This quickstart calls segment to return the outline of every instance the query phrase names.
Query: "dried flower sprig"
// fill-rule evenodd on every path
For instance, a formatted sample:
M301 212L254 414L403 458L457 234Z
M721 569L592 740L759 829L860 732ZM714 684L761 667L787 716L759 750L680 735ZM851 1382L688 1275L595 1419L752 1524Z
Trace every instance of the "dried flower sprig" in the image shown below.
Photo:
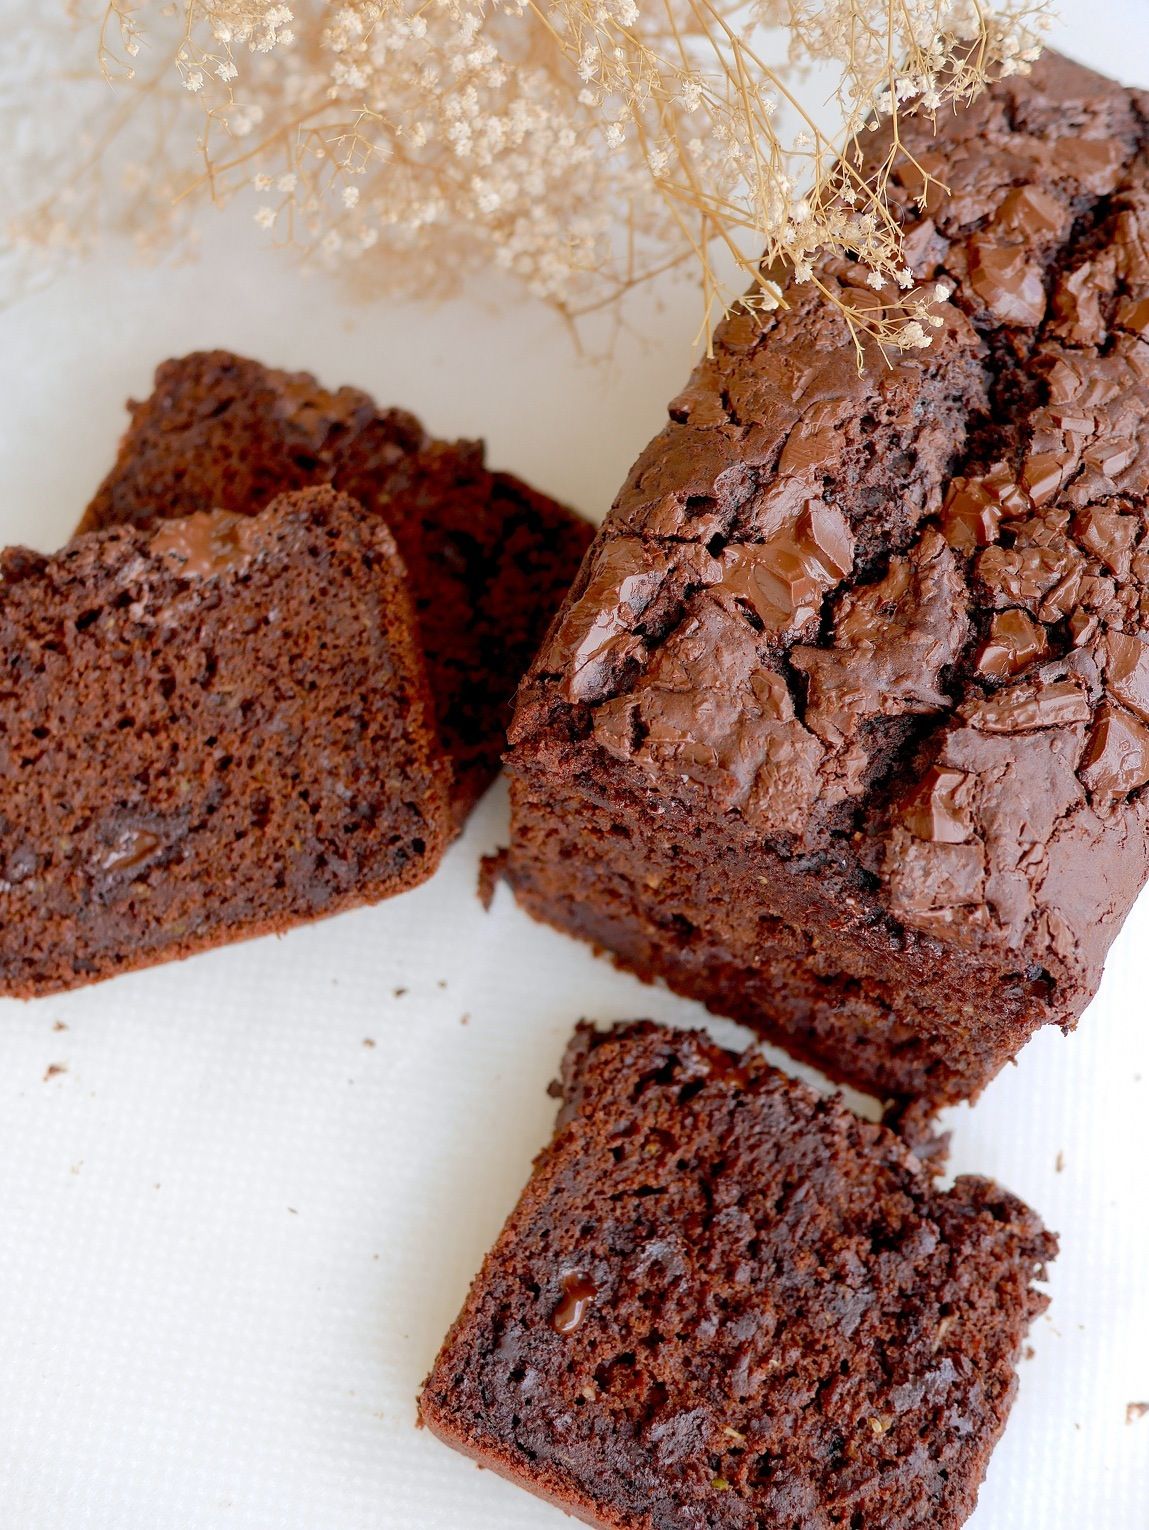
M185 236L198 203L249 194L256 224L309 259L356 268L381 287L441 293L491 263L519 277L533 293L573 315L613 301L655 274L677 266L700 271L707 325L750 284L750 305L775 306L780 268L817 283L818 263L829 254L852 254L869 270L874 302L844 310L852 328L902 349L931 343L935 293L914 290L885 194L901 112L961 108L995 77L1027 69L1040 46L1049 0L709 0L300 0L291 6L264 0L111 0L93 17L72 0L72 21L115 89L88 125L85 146L63 184L25 209L17 230L25 243L78 249L93 229L126 226L149 249ZM801 106L791 69L809 61L837 64L840 127L829 133ZM875 166L862 154L878 115L894 119L890 158ZM791 70L767 60L777 26L784 28Z

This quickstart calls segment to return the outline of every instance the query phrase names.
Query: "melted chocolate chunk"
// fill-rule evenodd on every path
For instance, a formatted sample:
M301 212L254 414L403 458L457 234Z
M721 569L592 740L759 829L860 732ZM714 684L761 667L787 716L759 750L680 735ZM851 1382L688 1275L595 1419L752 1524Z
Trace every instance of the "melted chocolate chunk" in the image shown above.
M1093 797L1103 799L1125 798L1149 782L1149 730L1123 708L1107 702L1099 708L1094 728L1082 763L1081 776Z
M159 835L144 829L129 829L121 833L114 847L105 854L100 864L104 870L133 871L147 864L156 852L162 848L163 840Z
M562 1284L562 1298L551 1317L551 1324L556 1332L565 1335L573 1334L582 1324L597 1293L594 1283L584 1276L573 1274L564 1276Z
M1031 260L1024 248L998 244L979 236L969 243L969 279L971 288L986 304L994 318L1003 323L1034 327L1040 323L1045 313L1046 300L1041 267Z
M1115 699L1144 720L1149 722L1149 642L1139 636L1121 632L1109 632L1105 639L1105 668L1107 689Z
M964 843L972 837L972 819L968 801L973 778L965 772L932 767L905 805L902 814L902 822L917 838L940 843Z
M191 578L208 578L242 567L250 555L249 538L245 536L246 518L221 510L196 513L162 525L151 539L149 550L155 556L171 556L177 561L181 575Z
M842 513L819 501L808 502L791 525L765 543L735 544L727 547L721 558L723 587L752 607L765 628L779 632L801 630L820 613L823 595L847 575L853 565L854 538Z
M991 621L988 637L978 650L975 661L978 671L987 677L1000 679L1014 676L1049 654L1046 629L1021 610L1014 609L995 613Z

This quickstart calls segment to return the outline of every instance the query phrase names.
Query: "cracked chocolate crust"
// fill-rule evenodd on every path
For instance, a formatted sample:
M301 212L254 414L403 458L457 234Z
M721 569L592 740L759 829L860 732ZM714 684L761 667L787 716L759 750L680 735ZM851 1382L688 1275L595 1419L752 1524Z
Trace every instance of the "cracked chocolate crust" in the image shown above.
M761 880L810 873L841 930L843 976L868 984L879 978L850 947L876 931L888 948L966 965L1013 1035L946 1081L878 1067L834 1067L833 1046L820 1044L819 1063L878 1092L973 1093L1043 1019L1071 1025L1095 990L1106 950L1149 872L1149 645L1142 636L1149 617L1149 163L1146 98L1051 54L1027 78L1007 80L933 132L912 120L892 188L916 282L953 292L940 308L945 330L930 350L881 359L870 346L860 375L843 319L809 287L790 285L785 310L732 317L629 477L527 682L511 735L520 814L539 814L508 874L541 909L539 841L548 779L607 780L653 815L682 808L768 862ZM820 274L849 303L880 301L851 262L830 260ZM790 919L770 886L761 895L768 912ZM715 1003L702 977L687 988Z
M453 804L457 828L498 771L514 689L566 591L594 532L588 522L509 475L486 469L482 443L433 441L415 417L399 409L380 409L366 392L353 388L325 389L308 373L289 373L218 350L162 362L149 400L130 405L131 417L117 460L83 516L82 532L113 525L153 526L160 520L218 507L240 514L258 514L275 494L328 483L386 519L408 571L443 743L454 769Z
M987 1180L965 1176L943 1192L899 1139L750 1055L735 1057L698 1034L636 1023L601 1032L583 1024L567 1049L556 1133L469 1293L421 1394L421 1420L448 1443L589 1523L610 1530L744 1530L767 1526L854 1530L954 1530L966 1520L1016 1391L1016 1362L1028 1325L1046 1304L1038 1287L1057 1242L1020 1201Z
M53 558L9 548L0 563L0 993L21 997L53 992L374 901L416 885L434 872L451 834L450 771L440 747L404 569L386 525L328 487L282 495L255 518L212 510L145 528L115 528L78 537Z

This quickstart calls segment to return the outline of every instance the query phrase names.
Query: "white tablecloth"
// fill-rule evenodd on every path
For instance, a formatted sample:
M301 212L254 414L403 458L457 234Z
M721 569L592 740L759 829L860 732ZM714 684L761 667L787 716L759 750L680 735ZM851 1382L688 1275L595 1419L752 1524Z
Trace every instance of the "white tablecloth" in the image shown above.
M469 1464L414 1428L414 1395L468 1283L547 1135L554 1106L544 1093L575 1019L647 1016L741 1034L664 991L643 987L576 943L531 923L502 889L489 915L474 896L478 856L505 836L505 794L496 787L432 883L390 904L40 1003L0 1002L0 1530L543 1530L563 1523L558 1513ZM697 315L692 292L666 289L642 309L648 341L623 334L608 366L578 360L561 325L534 306L493 312L494 288L430 313L406 305L350 303L326 278L304 282L285 259L261 248L248 209L211 227L199 264L141 272L114 251L0 315L0 537L49 548L63 541L112 455L126 394L146 392L155 361L198 346L219 345L351 383L417 410L438 434L486 434L493 458L599 517L689 369ZM1141 902L1114 950L1102 992L1073 1038L1042 1034L972 1110L953 1111L954 1170L993 1174L1031 1202L1063 1236L1048 1316L1037 1323L1017 1405L972 1523L980 1530L1148 1530L1149 1416L1126 1423L1126 1404L1149 1400L1149 903ZM1149 6L1071 0L1060 44L1093 63L1149 85Z

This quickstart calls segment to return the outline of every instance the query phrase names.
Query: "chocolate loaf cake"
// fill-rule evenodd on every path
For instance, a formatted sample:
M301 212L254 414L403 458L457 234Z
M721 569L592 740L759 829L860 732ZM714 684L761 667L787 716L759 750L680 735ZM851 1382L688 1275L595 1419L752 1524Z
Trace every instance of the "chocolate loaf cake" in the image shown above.
M432 441L414 417L398 409L380 410L366 393L349 387L330 392L308 374L281 371L217 350L165 362L157 369L153 396L130 406L131 420L115 464L86 511L81 531L121 524L152 526L160 519L220 507L242 515L259 512L276 493L328 483L385 517L409 572L442 739L454 769L453 803L458 827L498 771L514 691L575 573L593 532L587 522L509 475L487 470L481 443Z
M940 1192L899 1139L753 1057L736 1058L702 1037L639 1023L602 1033L580 1026L563 1067L563 1101L555 1134L474 1285L421 1393L421 1419L443 1440L592 1525L617 1530L841 1527L845 1530L953 1530L967 1519L1016 1390L1015 1363L1028 1325L1046 1302L1033 1285L1057 1247L1031 1210L987 1180L965 1177Z
M73 986L382 898L423 881L435 868L450 834L449 767L441 752L404 569L385 523L329 488L280 496L256 518L207 511L151 529L118 528L79 537L53 558L11 548L3 557L0 585L0 893L0 993L25 997Z
M890 186L914 275L944 323L930 347L881 357L868 342L860 372L845 321L811 284L790 283L778 312L733 315L625 484L523 689L512 733L513 838L507 874L528 911L612 951L620 962L747 1023L839 1079L880 1095L941 1103L975 1095L1043 1022L1071 1027L1097 988L1106 951L1149 872L1149 539L1146 535L1149 482L1149 99L1051 54L1027 77L1004 80L971 108L937 123L911 118ZM874 300L861 266L835 258L818 274L847 305Z

